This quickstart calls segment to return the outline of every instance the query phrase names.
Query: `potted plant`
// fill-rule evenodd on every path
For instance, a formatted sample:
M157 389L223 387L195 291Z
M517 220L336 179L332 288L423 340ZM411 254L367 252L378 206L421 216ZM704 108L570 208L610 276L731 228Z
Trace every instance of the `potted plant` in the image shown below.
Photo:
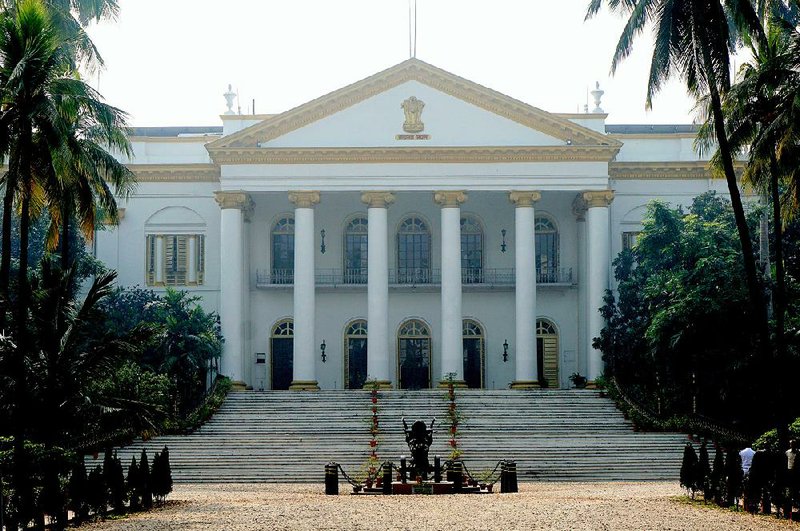
M584 389L587 384L587 378L577 372L575 372L570 375L569 379L573 384L576 389Z

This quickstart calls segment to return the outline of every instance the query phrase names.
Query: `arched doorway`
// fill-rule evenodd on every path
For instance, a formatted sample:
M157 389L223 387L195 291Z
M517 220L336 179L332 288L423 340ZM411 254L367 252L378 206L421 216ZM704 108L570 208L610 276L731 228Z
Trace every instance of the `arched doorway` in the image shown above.
M413 319L403 322L398 331L398 371L399 389L421 389L430 387L431 371L431 337L429 327L420 320Z
M465 319L463 322L463 353L464 379L468 388L484 388L484 336L483 329L480 324L473 320Z
M558 334L554 325L550 321L543 319L539 319L536 323L537 361L537 366L540 382L544 387L560 388L559 371L559 363Z
M362 389L367 377L367 320L359 319L349 323L345 331L344 345L345 359L345 384L347 389Z
M271 370L271 389L276 390L288 390L291 384L293 377L293 321L289 318L276 324L273 328L270 340Z

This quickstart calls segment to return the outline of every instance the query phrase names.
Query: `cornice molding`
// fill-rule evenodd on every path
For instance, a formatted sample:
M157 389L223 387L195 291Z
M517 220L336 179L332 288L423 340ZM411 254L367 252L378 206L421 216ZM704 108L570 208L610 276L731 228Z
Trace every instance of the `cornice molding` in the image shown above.
M599 191L587 191L582 194L582 198L585 202L587 208L604 207L608 207L614 199L614 194L613 190L601 190Z
M548 162L569 161L610 162L616 154L617 149L609 146L576 146L520 146L508 147L504 146L468 147L385 147L363 148L230 148L211 152L214 161L218 164L336 164L359 163L492 163L515 162Z
M620 148L622 143L606 135L592 130L450 73L417 59L412 58L372 76L335 91L255 125L211 143L207 146L211 153L222 148L257 146L345 109L408 81L417 81L437 90L483 109L559 139L582 145L602 145Z
M132 136L128 137L130 142L161 143L202 143L204 144L221 139L222 135L217 133L209 133L200 135L192 136Z
M532 207L534 203L538 202L541 198L541 193L537 191L511 191L509 194L509 199L517 208L524 207Z
M685 162L610 162L609 167L609 178L616 180L705 180L715 177L714 172L707 161L687 161ZM740 176L745 167L745 162L735 161L736 174Z
M376 191L374 192L364 192L361 196L361 201L369 206L367 208L386 208L395 201L395 195L390 192L384 192Z
M135 175L138 182L220 182L220 167L214 164L132 164L127 166Z
M293 203L296 208L313 208L315 205L320 203L321 195L319 191L289 191L288 194L289 201Z
M455 208L466 202L468 198L467 192L462 191L437 191L433 193L434 202L444 208Z

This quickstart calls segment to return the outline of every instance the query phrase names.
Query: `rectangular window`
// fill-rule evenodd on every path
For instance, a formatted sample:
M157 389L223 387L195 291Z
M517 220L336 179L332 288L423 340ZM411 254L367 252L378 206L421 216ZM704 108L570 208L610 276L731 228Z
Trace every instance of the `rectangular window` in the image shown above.
M632 249L636 246L639 236L642 233L639 231L629 231L622 233L622 245L624 250L628 250Z
M205 255L204 234L148 234L146 245L146 262L147 266L146 277L147 286L179 286L202 285L204 281ZM190 250L194 251L194 257L189 256Z

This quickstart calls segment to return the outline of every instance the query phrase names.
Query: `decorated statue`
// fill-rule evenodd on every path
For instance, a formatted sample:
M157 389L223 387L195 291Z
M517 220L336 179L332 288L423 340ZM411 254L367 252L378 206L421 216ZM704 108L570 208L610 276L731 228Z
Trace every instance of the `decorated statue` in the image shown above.
M424 422L419 420L414 422L410 430L406 422L405 418L402 419L404 428L405 437L411 453L412 461L411 465L414 471L414 477L419 477L426 480L430 469L430 464L428 460L428 454L433 438L433 427L436 420L434 416L429 429Z

